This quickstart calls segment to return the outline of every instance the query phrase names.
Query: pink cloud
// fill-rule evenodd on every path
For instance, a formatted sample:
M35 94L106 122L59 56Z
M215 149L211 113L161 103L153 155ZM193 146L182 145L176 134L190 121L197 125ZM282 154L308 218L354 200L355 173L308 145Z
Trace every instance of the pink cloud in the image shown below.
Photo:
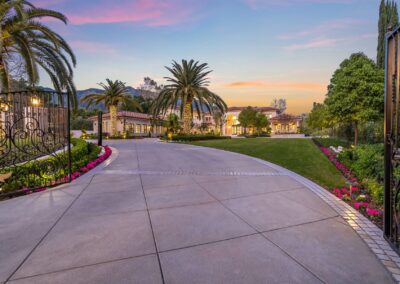
M319 48L332 47L342 43L352 43L352 42L365 40L377 38L378 35L375 33L369 33L365 34L361 34L356 36L337 38L318 38L310 40L310 41L298 44L294 44L286 46L284 49L289 50L313 49Z
M327 38L323 39L314 39L304 43L290 45L284 48L287 50L291 50L310 49L326 47L329 47L337 45L340 42L344 41L346 39L340 38Z
M84 1L80 0L34 0L35 5L45 7L50 6L55 9L60 8L68 16L70 23L75 25L96 24L131 23L136 23L151 27L177 25L195 20L199 14L199 9L204 5L209 1L181 0L112 0Z
M114 47L110 45L102 43L89 41L73 40L69 42L70 44L74 49L75 50L88 53L92 53L111 54L116 53L116 51Z
M305 82L275 81L264 81L237 81L224 84L224 87L235 88L253 88L276 89L281 89L285 90L292 89L302 90L315 91L321 92L326 90L326 86L325 84Z
M348 4L354 2L358 0L243 0L246 4L252 8L256 8L264 6L275 5L288 5L312 3L317 4Z
M286 40L304 37L318 33L325 33L337 30L347 29L356 26L363 25L364 21L356 19L339 19L337 20L327 21L320 24L309 29L291 33L286 33L278 36L278 38L282 40Z

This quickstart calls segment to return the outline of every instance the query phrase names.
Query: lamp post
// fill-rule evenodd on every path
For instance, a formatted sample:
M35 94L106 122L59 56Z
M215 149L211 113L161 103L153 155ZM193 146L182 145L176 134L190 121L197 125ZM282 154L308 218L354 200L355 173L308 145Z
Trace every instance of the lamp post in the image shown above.
M102 118L103 114L102 111L99 111L98 114L98 146L102 146L102 132L103 134L102 125Z

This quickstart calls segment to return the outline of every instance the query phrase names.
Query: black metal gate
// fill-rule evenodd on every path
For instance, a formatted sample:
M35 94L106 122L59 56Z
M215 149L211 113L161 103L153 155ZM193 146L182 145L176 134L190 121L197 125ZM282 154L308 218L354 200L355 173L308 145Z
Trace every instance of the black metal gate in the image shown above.
M21 188L32 190L64 183L70 181L71 168L70 110L68 94L43 91L25 91L21 92L0 93L0 169L1 173L12 172L12 177L2 184L2 192L12 192Z
M385 122L384 126L385 140L385 181L384 204L384 235L394 248L399 250L400 240L399 236L400 232L400 176L398 175L400 167L399 131L400 123L399 109L400 99L399 87L400 65L399 57L400 55L400 47L399 43L400 37L400 29L396 30L387 34L386 41L386 55L385 78Z

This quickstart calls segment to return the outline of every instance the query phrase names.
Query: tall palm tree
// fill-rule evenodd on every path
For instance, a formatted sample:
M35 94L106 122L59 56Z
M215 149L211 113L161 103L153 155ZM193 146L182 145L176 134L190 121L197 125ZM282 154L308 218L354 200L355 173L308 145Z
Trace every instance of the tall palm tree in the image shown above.
M167 117L167 118L164 122L164 126L167 130L168 133L176 133L181 129L179 121L179 117L174 113L170 113Z
M30 86L35 87L39 81L39 69L44 70L49 76L57 92L66 91L71 95L71 102L76 106L76 90L73 81L73 68L76 64L76 58L70 47L64 39L58 34L45 25L40 22L41 18L47 17L67 23L67 19L63 14L51 10L38 8L29 2L24 0L0 0L0 76L1 90L5 91L9 91L12 74L12 65L17 64L21 65L25 76Z
M98 83L104 89L104 93L94 94L89 94L82 98L80 102L87 103L87 108L93 105L97 105L103 102L108 109L110 114L111 126L111 135L116 137L117 133L117 125L118 107L123 104L129 103L130 107L136 106L137 110L142 110L140 105L127 91L126 84L118 80L114 81L106 78L106 83Z
M224 113L222 112L218 109L214 109L213 118L215 125L215 131L220 134L222 135L224 133L222 133L223 131L222 130L224 122Z
M191 60L190 61L182 60L182 65L173 60L172 68L166 67L171 73L173 77L164 77L170 84L165 86L153 103L152 108L152 113L156 116L160 114L165 115L169 109L174 110L179 107L181 119L183 120L183 133L189 133L192 127L193 111L196 111L200 118L203 112L208 112L213 113L215 108L219 109L222 113L226 112L227 106L225 102L217 95L208 89L209 80L208 76L212 71L208 70L208 63L201 64L197 61Z

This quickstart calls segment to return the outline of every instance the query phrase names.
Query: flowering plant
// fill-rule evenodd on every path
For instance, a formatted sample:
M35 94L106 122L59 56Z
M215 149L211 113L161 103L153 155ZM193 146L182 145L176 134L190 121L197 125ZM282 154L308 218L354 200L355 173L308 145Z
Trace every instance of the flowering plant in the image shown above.
M334 188L332 191L333 194L344 201L345 201L352 205L356 209L365 214L371 219L379 223L382 213L379 209L371 208L374 206L370 203L362 200L367 200L366 195L362 194L361 189L357 186L358 184L357 178L355 176L346 166L337 159L337 153L328 148L323 146L319 146L321 151L333 164L345 177L351 184L349 188ZM350 202L355 199L359 201L352 203Z
M63 181L67 181L71 180L72 181L78 178L83 174L86 173L97 166L103 162L108 158L109 158L112 153L111 147L105 146L104 149L105 150L103 154L87 164L87 165L72 173L71 174L70 176L68 175L59 180L52 182L53 185L56 185L62 183ZM47 190L49 188L43 187L29 188L25 187L18 191L21 193L26 194L30 194L34 192L39 192Z

